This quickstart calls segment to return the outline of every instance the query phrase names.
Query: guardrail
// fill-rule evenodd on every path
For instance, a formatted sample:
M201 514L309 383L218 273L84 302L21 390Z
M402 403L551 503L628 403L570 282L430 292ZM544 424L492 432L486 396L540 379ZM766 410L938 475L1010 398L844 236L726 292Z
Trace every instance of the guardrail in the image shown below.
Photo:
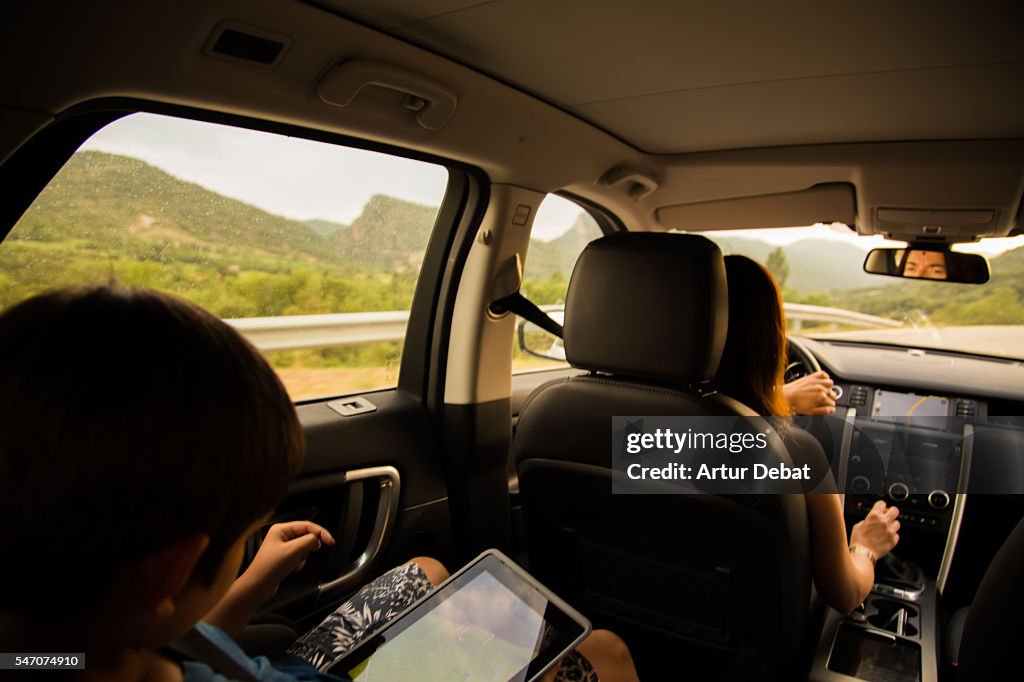
M858 328L895 328L904 326L902 322L886 318L841 309L803 304L784 303L784 309L787 322L793 331L799 331L804 322L814 322L832 324ZM562 324L564 307L560 305L538 306Z
M785 316L791 331L800 331L804 322L815 322L828 323L859 328L891 328L904 326L902 322L890 319L841 309L803 304L784 303Z
M408 311L374 312L229 319L225 321L239 331L261 351L288 350L403 340L409 317ZM793 330L798 331L804 322L821 322L861 328L882 328L903 326L899 321L839 309L801 304L785 304L786 317L793 325ZM544 305L541 309L556 316L563 311L563 305Z
M409 317L408 311L350 313L229 319L225 321L236 329L259 349L264 351L287 350L403 340Z

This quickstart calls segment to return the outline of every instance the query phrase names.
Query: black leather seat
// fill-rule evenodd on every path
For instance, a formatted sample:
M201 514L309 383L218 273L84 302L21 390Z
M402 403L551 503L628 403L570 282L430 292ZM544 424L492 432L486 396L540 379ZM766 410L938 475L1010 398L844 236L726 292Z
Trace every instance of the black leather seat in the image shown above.
M963 609L955 614L949 627L957 682L977 682L991 680L1024 680L1024 660L1017 649L1024 633L1021 623L1024 613L1024 522L1022 519L1004 543L991 562L977 590L974 601L969 609Z
M590 373L546 384L535 391L522 410L513 443L525 520L531 571L600 626L615 629L627 639L642 673L675 680L666 665L687 679L789 679L798 665L810 593L809 552L806 507L802 496L611 495L611 417L639 415L756 415L742 404L713 392L708 382L716 371L727 331L727 293L723 258L717 246L701 236L624 232L591 242L581 255L571 278L565 312L565 350L570 363ZM784 447L777 458L788 460Z

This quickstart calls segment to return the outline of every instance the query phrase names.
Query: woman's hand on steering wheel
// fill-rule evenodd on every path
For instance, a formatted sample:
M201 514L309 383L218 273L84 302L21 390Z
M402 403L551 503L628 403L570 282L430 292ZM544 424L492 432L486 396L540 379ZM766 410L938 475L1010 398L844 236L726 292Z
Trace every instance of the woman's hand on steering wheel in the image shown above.
M783 380L787 383L793 382L802 377L816 373L822 370L817 358L808 350L800 339L795 337L787 337L786 351L788 358Z
M821 416L833 414L836 408L836 398L832 391L834 383L825 371L819 371L809 374L784 385L784 393L794 413L799 415L816 416Z

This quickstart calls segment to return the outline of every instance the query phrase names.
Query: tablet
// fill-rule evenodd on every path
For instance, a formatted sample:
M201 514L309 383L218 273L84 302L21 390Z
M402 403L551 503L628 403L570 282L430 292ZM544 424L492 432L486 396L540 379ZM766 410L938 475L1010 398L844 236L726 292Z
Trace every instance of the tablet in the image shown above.
M496 550L488 550L405 611L332 666L329 672L346 675L356 682L393 682L397 680L415 680L419 682L448 682L455 680L470 682L529 682L537 679L583 640L592 630L589 621L561 600L506 556Z

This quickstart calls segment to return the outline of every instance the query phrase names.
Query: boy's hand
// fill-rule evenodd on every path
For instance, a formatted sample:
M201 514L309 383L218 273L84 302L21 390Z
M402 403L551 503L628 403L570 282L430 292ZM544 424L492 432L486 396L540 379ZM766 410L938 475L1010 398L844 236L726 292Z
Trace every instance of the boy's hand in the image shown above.
M296 521L272 525L248 569L230 586L227 592L205 617L205 621L218 627L231 636L237 638L260 605L276 593L281 581L291 573L301 569L310 553L320 548L322 544L334 545L334 539L326 529L310 521Z
M325 528L309 521L295 521L275 524L270 528L251 564L238 580L261 594L265 600L275 594L282 580L292 573L301 570L309 554L319 549L324 544L331 546L335 544L333 537Z

